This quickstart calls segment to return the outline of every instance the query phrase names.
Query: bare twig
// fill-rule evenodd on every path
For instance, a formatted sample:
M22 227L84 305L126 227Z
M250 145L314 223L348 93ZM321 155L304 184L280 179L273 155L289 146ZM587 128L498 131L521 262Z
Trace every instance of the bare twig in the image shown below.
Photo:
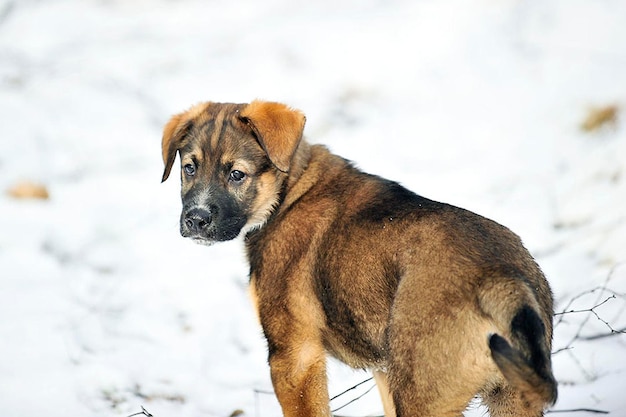
M608 321L604 319L597 313L596 309L612 300L619 298L624 298L624 295L609 288L608 285L615 272L623 263L615 264L611 269L602 285L583 292L570 299L561 312L557 312L554 316L559 318L555 323L555 327L562 323L567 314L587 313L587 315L580 323L576 332L569 342L563 347L553 352L554 354L571 349L574 342L580 340L592 340L613 335L626 333L626 329L614 329ZM595 335L592 337L582 335L583 330L592 316L603 323L609 329L609 333L605 334ZM585 296L596 293L599 293L592 308L576 310L571 308L576 301ZM602 296L607 293L611 294L602 301Z
M610 333L603 333L587 336L583 336L579 337L580 340L591 341L613 336L621 334L626 334L626 327L625 327Z
M255 411L255 417L261 417L261 415L260 394L267 395L274 395L276 394L272 391L259 389L254 389Z
M609 335L622 334L626 334L625 329L614 329L608 321L604 319L597 313L596 309L612 300L616 299L619 294L605 287L598 287L582 293L572 299L563 311L554 314L556 316L560 316L560 318L554 326L558 326L563 320L563 317L567 314L588 313L588 316L580 323L576 332L574 335L565 346L553 352L554 355L562 351L570 349L575 341L580 340L592 340ZM594 293L594 292L599 290L610 293L612 294L603 300L596 303L593 307L584 309L570 309L571 304L577 299L585 295ZM592 339L587 336L580 336L589 320L593 316L603 324L611 331L607 334L601 335L594 335Z
M128 416L126 417L131 417L138 416L142 415L148 417L155 417L150 413L142 406L141 405L141 409L142 411Z
M548 410L544 413L563 413L580 412L584 412L600 414L609 414L609 411L593 409L583 408L577 408L579 409L575 409L553 410Z
M374 377L370 377L366 379L347 389L331 398L330 401L332 401L340 397L348 392L357 388L367 382L372 380L373 378Z
M564 319L563 316L569 313L588 312L590 309L576 310L570 309L573 303L579 299L587 295L600 291L600 294L596 300L596 304L591 309L595 309L604 303L608 301L606 299L602 302L600 302L600 298L602 293L607 293L611 294L611 298L623 297L623 294L617 292L612 290L606 286L603 285L584 291L570 299L568 303L561 312L556 312L553 316L560 316L559 319L555 324L555 326L559 325Z
M362 394L342 405L336 408L331 411L333 413L340 410L357 401L370 392L376 385L374 384L369 388ZM332 398L334 399L340 396L366 382L372 379L373 378L368 378L368 380L364 381L349 389L334 397Z
M615 299L616 297L615 294L612 295L608 297L603 301L590 308L586 309L578 310L570 310L566 311L558 312L553 315L557 316L562 315L570 313L572 313L593 312L594 309L604 304L610 300L611 299Z

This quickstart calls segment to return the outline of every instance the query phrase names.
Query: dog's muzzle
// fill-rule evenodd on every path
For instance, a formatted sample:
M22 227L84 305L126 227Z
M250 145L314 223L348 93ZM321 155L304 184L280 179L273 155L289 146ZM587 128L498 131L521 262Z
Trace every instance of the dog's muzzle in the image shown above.
M183 237L191 239L197 243L209 245L216 241L215 234L215 228L213 214L209 209L195 207L185 211L181 214L180 225L180 232Z
M246 221L245 217L232 215L230 216L225 216L223 211L214 206L211 208L200 207L196 206L183 211L180 221L180 232L183 237L191 239L200 244L209 245L217 241L225 241L233 239L238 236Z
M212 215L209 211L199 208L195 208L188 211L185 215L183 221L186 227L186 230L190 232L191 234L200 235L206 232L212 221Z

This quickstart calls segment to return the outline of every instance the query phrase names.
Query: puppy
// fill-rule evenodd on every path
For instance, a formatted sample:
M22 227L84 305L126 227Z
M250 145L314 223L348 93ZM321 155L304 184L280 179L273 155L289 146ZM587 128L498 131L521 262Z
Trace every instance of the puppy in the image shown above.
M555 402L558 388L551 369L551 348L553 304L551 290L540 269L517 236L503 226L469 211L419 196L399 184L358 170L348 161L302 139L305 122L304 114L281 103L254 101L248 104L202 103L172 117L163 130L164 181L168 178L178 151L181 163L182 196L181 235L204 245L244 236L250 267L250 288L267 342L272 383L285 416L330 416L326 369L327 353L353 367L371 369L379 388L386 416L460 416L470 400L478 394L493 416L541 416L545 407Z

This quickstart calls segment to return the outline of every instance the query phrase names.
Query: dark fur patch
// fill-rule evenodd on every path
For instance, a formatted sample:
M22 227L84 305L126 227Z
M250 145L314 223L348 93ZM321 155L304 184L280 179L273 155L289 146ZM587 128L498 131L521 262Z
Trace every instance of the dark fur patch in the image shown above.
M527 354L529 355L528 359L533 369L546 379L547 362L546 361L549 356L549 352L545 352L544 347L545 331L545 327L543 323L536 312L527 305L523 305L513 318L511 324L511 330L515 337L519 339L528 350Z
M395 182L371 176L374 180L381 181L380 191L373 197L371 202L360 211L356 216L359 221L363 221L376 223L391 219L400 219L407 215L424 214L442 209L443 204L427 199L416 194Z

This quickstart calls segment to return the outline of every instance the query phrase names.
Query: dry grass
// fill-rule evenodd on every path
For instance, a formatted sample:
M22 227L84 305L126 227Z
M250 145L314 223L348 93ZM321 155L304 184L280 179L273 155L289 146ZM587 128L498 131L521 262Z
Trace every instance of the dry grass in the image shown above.
M25 180L16 183L11 187L7 190L7 194L12 197L18 199L39 199L46 200L50 198L49 193L47 189L44 185L30 181Z
M585 119L581 124L580 128L585 132L594 132L606 126L609 127L615 128L617 124L619 108L616 104L606 105L606 106L590 108Z

